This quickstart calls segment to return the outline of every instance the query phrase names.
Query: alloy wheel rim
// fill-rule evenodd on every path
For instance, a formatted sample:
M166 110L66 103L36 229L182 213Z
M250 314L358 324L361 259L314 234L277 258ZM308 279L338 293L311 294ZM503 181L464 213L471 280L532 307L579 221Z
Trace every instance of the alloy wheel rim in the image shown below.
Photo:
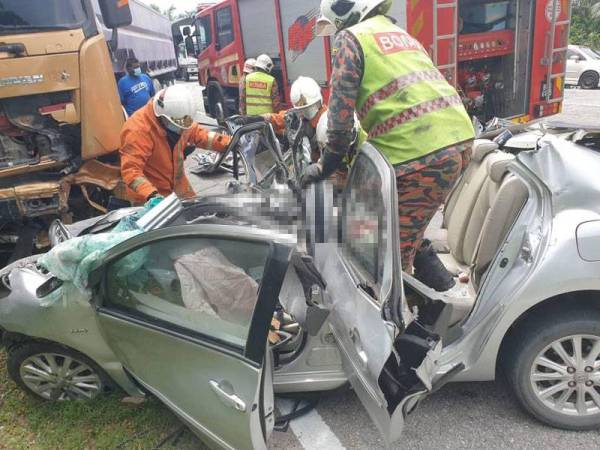
M53 353L40 353L29 357L23 361L20 367L20 376L26 386L39 396L48 400L60 401L73 400L90 400L97 396L102 390L103 384L97 372L88 365L70 356Z
M556 412L567 415L584 417L600 413L600 336L577 334L558 339L547 346L534 359L530 373L530 379L533 390L538 400L547 407Z

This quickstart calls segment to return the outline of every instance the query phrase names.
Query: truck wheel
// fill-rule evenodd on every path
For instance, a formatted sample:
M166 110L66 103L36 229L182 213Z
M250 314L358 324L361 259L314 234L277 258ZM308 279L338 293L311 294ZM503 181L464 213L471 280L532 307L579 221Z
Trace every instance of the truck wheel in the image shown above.
M514 339L511 352L503 363L508 378L517 399L526 410L541 421L558 428L573 430L588 430L600 427L600 311L587 309L574 309L562 312L558 315L549 315L529 320Z
M582 89L594 89L598 88L599 84L599 73L592 71L587 71L589 72L584 72L581 76L579 80L579 84Z
M217 82L212 81L208 83L208 98L209 114L214 118L218 120L223 118L221 116L227 117L228 115L226 109L225 97L224 92L222 88Z
M106 391L111 385L110 379L93 361L81 354L57 344L38 342L29 342L11 347L8 353L7 366L10 376L18 385L30 394L48 401L87 400L91 400Z

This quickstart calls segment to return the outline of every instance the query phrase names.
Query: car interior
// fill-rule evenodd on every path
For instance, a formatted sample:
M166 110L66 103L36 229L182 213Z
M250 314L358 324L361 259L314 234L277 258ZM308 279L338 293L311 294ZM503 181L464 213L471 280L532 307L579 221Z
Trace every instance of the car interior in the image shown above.
M107 269L107 297L111 307L148 319L161 322L222 339L240 348L244 348L268 253L268 245L254 242L229 241L224 239L179 238L153 242L118 259Z
M496 143L486 140L475 140L471 162L448 198L442 212L442 229L437 231L430 228L425 232L425 237L431 239L439 257L448 271L455 277L456 285L443 296L451 309L448 325L453 326L467 317L472 310L488 268L504 242L507 235L529 197L528 187L516 174L509 172L508 167L516 157L512 154L499 150ZM423 296L416 292L415 287L422 291L429 291L435 297L431 290L408 275L409 284L406 288L408 300L423 306Z

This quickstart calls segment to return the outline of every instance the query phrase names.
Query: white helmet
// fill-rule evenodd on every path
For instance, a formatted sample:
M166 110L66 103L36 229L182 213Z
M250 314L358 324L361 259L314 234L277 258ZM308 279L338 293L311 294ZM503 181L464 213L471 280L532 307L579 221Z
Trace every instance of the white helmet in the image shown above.
M326 36L361 22L369 13L382 4L381 13L383 14L387 13L391 7L392 0L321 0L320 8L321 16L317 22L317 34L320 36Z
M185 85L173 85L159 91L155 96L153 100L153 107L155 115L159 118L163 118L172 126L168 127L174 131L179 131L189 129L193 124L193 117L198 108L198 104L189 90Z
M256 58L255 67L263 70L268 73L272 72L273 66L273 62L271 58L267 55L265 54L261 54Z
M310 120L315 117L321 108L323 103L323 99L320 86L318 84L315 80L309 77L300 76L292 85L290 95L294 109L305 117Z
M245 61L243 69L243 73L247 74L253 72L254 69L256 64L256 59L254 58L249 58Z
M328 144L328 116L329 112L328 112L321 115L316 128L316 138L319 149L323 151ZM359 126L360 124L358 117L355 112L354 117L354 124L352 133L353 133L351 144L352 146L357 142L360 130Z

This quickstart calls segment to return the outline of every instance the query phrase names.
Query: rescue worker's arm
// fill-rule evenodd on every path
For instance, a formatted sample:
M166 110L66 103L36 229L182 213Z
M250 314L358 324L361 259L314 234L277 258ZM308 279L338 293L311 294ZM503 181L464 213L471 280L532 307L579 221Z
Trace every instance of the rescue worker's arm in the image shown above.
M239 90L239 109L240 115L246 115L246 102L245 81L245 77L243 77L241 83L240 81Z
M277 80L274 80L273 82L271 94L273 109L273 110L276 114L282 110L281 100Z
M363 68L362 51L354 36L349 31L341 31L336 36L333 46L333 62L331 80L331 91L329 103L328 126L328 143L319 162L306 168L301 179L302 187L314 182L328 177L335 172L350 149L353 137L354 115L357 97L363 74Z
M349 149L353 138L354 116L356 101L362 79L364 66L362 58L362 51L354 35L347 31L342 31L337 35L333 45L333 55L334 55L331 80L331 96L329 101L328 128L328 135L329 151L344 156Z
M126 91L123 78L118 82L118 90L121 104L124 106L126 106L126 101L125 94L126 96Z
M152 79L147 75L146 74L146 78L149 85L149 93L150 97L154 97L156 94L155 88Z
M146 134L139 132L134 132L130 131L122 134L121 139L120 155L121 165L121 173L124 183L133 191L145 199L157 193L158 189L147 179L144 173L144 169L147 161L153 153L153 144Z
M272 125L274 130L276 134L281 135L285 132L285 119L287 112L285 109L277 113L267 114L262 115L263 118Z
M195 123L190 130L189 142L203 149L221 152L225 151L228 147L232 138L226 135L207 130L207 129Z

